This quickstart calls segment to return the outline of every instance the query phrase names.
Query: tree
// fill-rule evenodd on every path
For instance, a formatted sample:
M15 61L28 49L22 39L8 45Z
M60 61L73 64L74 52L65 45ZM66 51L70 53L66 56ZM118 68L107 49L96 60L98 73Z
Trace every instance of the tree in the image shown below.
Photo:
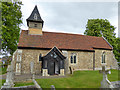
M13 52L17 49L17 45L19 37L20 31L20 25L22 22L22 15L21 8L22 2L18 1L20 2L12 2L14 0L11 0L11 2L6 2L2 2L2 35L1 33L2 37L2 43L1 41L2 45L2 49L6 52L10 52L8 53L13 54Z
M115 35L117 35L113 32L115 31L115 27L112 25L110 23L107 19L89 19L87 23L85 32L84 33L85 35L94 36L101 37L103 35L107 40L113 47L113 51L115 55L115 57L118 61L118 58L120 54L118 52L118 44L119 40L117 39Z
M2 31L2 25L1 27L2 23L1 16L2 9L1 11L2 6L0 2L0 51L2 47L1 40L2 42L2 35L1 37ZM1 56L1 51L0 54Z
M118 38L120 37L116 38L116 51L115 49L116 53L115 51L116 58L118 61L119 63L120 61L120 38Z

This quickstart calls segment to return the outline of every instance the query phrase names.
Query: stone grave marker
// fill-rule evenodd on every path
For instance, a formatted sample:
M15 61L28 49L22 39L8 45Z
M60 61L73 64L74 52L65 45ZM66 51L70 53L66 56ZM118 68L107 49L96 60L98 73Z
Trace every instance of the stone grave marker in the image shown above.
M4 86L1 87L3 88L10 88L14 86L13 79L13 72L11 64L10 66L9 64L7 70L6 83L5 81Z
M103 73L103 79L101 83L101 88L113 88L113 87L110 81L108 80L107 75L108 74L112 73L108 70L105 70L105 65L102 65L102 70L98 71L101 73Z
M30 65L32 75L33 74L34 64L34 62L31 62Z
M55 90L55 86L53 85L51 85L51 90Z

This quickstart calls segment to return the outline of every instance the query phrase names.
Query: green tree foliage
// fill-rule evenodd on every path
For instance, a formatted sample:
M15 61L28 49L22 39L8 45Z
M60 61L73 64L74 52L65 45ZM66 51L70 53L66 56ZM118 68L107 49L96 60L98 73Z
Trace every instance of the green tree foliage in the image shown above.
M2 35L1 37L2 31L2 21L1 16L2 8L1 10L2 6L0 2L0 51L2 47L1 40L2 42ZM0 54L1 56L1 51Z
M2 49L5 51L10 52L8 53L13 54L13 52L17 49L17 45L19 37L20 31L20 25L22 22L22 15L21 8L22 2L2 2Z
M120 61L120 38L116 38L116 53L115 51L116 55L116 59L118 60L119 63Z
M118 60L118 58L120 54L118 51L118 45L119 39L115 37L117 36L114 35L117 35L113 32L115 31L115 27L112 25L110 23L107 19L89 19L86 26L86 29L84 33L85 35L94 36L101 37L103 35L107 40L113 47L113 51L117 60Z

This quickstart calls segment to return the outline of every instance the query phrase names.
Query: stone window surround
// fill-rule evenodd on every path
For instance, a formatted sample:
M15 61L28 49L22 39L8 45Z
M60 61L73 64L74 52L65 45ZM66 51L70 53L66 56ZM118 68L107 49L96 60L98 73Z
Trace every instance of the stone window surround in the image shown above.
M22 50L18 50L17 56L16 67L16 75L21 73L21 67L22 55ZM18 69L19 69L19 70L18 71Z
M18 50L17 57L17 61L20 62L22 61L22 50ZM20 59L20 60L19 61L19 59Z
M21 71L21 64L20 63L16 63L16 73L20 73Z
M104 51L102 51L101 60L101 64L105 63L106 64L106 52ZM103 60L104 58L105 60ZM103 61L104 61L104 62L103 63Z
M78 56L76 52L72 52L70 56L70 64L72 65L76 65L78 60ZM73 54L73 63L71 63L71 57ZM76 56L76 63L74 63L74 56Z
M102 51L101 56L101 66L103 64L107 64L107 57L106 53L108 53L106 51ZM105 63L102 62L103 58L102 60L103 56L104 55L105 55ZM104 53L105 54L103 54L103 53Z
M43 62L41 61L40 60L40 56L42 56L42 53L38 53L37 58L37 63Z

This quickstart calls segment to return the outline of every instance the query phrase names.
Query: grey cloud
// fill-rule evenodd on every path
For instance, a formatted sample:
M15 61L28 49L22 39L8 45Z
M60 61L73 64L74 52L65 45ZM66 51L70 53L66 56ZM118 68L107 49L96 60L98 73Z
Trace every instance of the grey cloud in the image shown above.
M84 2L86 3L79 2L71 3L66 2L62 3L64 2L59 3L57 2L52 2L54 3L48 2L50 3L43 3L37 4L41 6L44 11L48 14L47 17L44 17L43 15L44 18L43 19L45 23L45 25L44 26L52 28L54 28L59 31L59 30L63 29L62 30L70 32L74 30L77 32L83 33L85 29L86 23L87 25L87 20L90 19L95 18L93 19L98 18L107 19L111 17L112 17L117 14L116 9L114 12L113 8L116 8L117 10L117 3L111 2ZM41 16L42 16L42 12L41 14L40 12Z

